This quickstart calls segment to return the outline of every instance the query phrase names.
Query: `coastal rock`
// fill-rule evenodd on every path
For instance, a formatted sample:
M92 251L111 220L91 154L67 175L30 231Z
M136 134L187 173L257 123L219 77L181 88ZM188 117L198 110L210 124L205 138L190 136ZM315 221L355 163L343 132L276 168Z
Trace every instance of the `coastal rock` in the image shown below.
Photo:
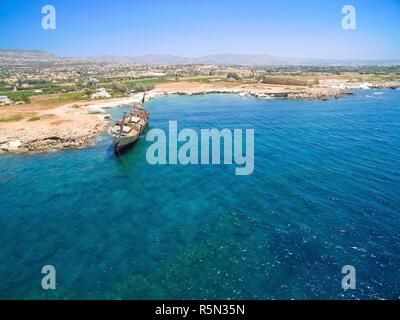
M28 153L49 152L53 152L71 148L82 148L94 144L99 135L107 130L110 122L104 120L98 123L94 127L90 128L66 129L68 128L60 129L60 128L49 130L36 131L33 133L29 131L26 131L19 133L19 139L10 141L0 144L0 150L6 153Z
M102 108L102 107L97 106L93 106L88 108L87 109L87 113L90 114L100 114L104 112Z
M208 89L193 91L165 91L163 94L192 96L193 95L216 94L236 94L242 97L255 97L261 99L284 98L299 100L327 100L333 98L337 99L346 95L352 95L344 89L340 88L327 88L323 87L321 88L309 88L303 91L299 92L266 92L265 90L261 90L255 91L256 90L236 89L223 88L219 89Z
M371 88L378 89L396 89L400 88L400 81L389 81L387 82L381 82L375 83L371 85Z
M102 120L109 120L111 119L111 115L107 114L102 115L101 113L99 116L98 114L98 118Z
M342 89L336 88L310 88L298 93L292 93L288 94L288 98L290 99L297 100L327 100L331 98L333 98L337 99L349 94L351 94Z
M7 152L14 152L18 150L22 145L22 144L21 140L14 140L7 142L0 145L0 149Z

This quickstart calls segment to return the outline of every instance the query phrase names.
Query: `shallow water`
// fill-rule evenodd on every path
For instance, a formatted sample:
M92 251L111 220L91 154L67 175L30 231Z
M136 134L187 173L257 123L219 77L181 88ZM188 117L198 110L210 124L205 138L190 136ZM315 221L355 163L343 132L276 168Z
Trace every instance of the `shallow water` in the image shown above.
M268 101L225 95L159 98L148 103L146 107L151 113L151 127L167 129L169 120L177 120L179 128L255 128L255 170L251 176L235 176L234 165L149 165L145 159L146 149L150 144L144 137L123 158L115 158L110 147L110 138L102 136L95 147L52 154L0 157L0 298L153 299L159 298L196 299L210 298L227 299L305 299L400 298L400 220L400 90L381 90L382 95L372 95L373 91L360 91L357 96L322 102L275 100ZM41 289L41 267L48 264L54 265L57 271L57 290L49 292ZM341 267L351 264L357 269L357 290L344 291L341 287ZM120 116L122 109L112 110L113 115Z

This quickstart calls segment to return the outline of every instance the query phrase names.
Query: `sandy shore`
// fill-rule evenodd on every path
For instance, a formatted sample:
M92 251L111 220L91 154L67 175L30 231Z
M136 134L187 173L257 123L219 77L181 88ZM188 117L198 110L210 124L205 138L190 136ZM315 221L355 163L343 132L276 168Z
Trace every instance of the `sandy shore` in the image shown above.
M42 106L37 104L0 106L0 116L3 120L0 124L0 153L27 153L59 151L68 148L81 148L95 143L98 136L109 128L110 120L103 110L106 108L127 105L141 100L143 94L139 93L126 98L91 101L80 101L57 106ZM363 88L364 84L346 84L342 82L331 82L319 87L311 88L298 86L269 85L257 83L245 84L230 82L207 83L185 82L174 82L170 83L158 84L155 89L147 93L147 100L160 96L170 94L189 95L219 93L237 94L241 96L252 96L263 99L283 98L309 100L325 100L331 98L339 98L347 94L347 90L353 88ZM384 83L381 87L385 87Z

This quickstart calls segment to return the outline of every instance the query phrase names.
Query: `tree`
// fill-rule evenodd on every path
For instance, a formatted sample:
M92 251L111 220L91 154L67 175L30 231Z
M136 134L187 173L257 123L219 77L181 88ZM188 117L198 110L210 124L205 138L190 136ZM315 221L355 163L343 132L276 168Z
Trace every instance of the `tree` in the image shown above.
M136 92L144 92L152 90L156 87L155 86L153 83L136 83L132 85L132 90Z
M227 79L233 79L237 81L238 80L240 80L240 76L236 73L232 72L228 72L227 77Z
M127 87L124 84L120 82L114 81L112 84L113 90L118 92L125 93L127 91Z
M94 92L94 90L90 88L85 88L84 90L84 94L87 96L89 96L93 94Z

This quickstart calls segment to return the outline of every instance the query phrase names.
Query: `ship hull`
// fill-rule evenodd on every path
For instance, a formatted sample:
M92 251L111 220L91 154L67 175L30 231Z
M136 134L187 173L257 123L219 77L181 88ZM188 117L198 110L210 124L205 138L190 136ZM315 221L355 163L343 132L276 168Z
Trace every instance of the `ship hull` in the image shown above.
M149 114L143 107L143 100L142 104L136 105L133 106L132 111L128 114L124 113L123 119L121 121L117 121L109 130L109 132L112 137L113 146L116 153L120 154L120 151L124 150L128 150L128 147L134 144L138 140L140 136L146 128L148 123L148 118Z
M137 135L133 136L125 136L115 137L111 138L113 139L114 150L118 152L119 151L130 146L135 143L138 140L139 136L139 132Z

